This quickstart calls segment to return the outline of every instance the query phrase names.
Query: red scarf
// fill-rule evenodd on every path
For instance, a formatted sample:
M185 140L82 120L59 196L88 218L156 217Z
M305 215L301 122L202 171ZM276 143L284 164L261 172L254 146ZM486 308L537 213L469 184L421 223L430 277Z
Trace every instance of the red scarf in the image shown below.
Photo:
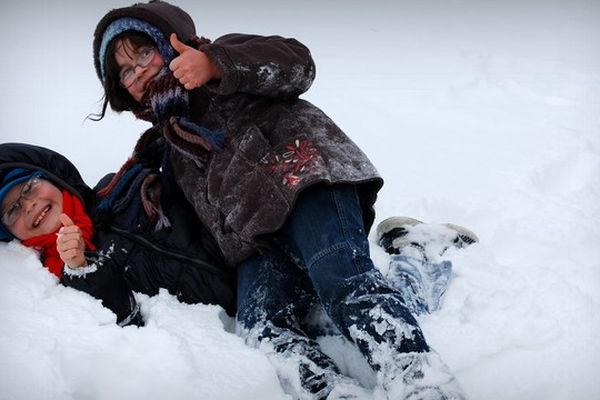
M36 248L41 251L41 258L46 268L60 279L64 263L60 257L56 245L57 231L51 233L35 237L21 241L24 246ZM71 218L75 224L81 229L85 244L87 250L95 250L95 247L91 241L93 234L93 225L91 220L84 210L83 205L79 198L65 190L62 191L63 203L63 212Z

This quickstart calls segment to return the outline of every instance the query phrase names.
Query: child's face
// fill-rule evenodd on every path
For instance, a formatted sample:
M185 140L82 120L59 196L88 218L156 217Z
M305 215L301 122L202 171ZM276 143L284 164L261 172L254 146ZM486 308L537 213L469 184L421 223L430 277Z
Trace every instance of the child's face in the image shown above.
M59 218L63 209L62 192L54 185L48 181L40 178L36 181L30 180L17 185L9 190L2 202L1 207L3 218L6 218L6 214L10 213L15 222L11 221L10 225L6 225L9 231L17 238L21 240L26 240L38 236L55 232L60 228L61 223Z
M128 69L132 69L136 76L135 80L132 85L126 88L132 97L137 101L141 100L146 90L148 84L160 71L164 65L164 61L161 57L158 51L155 50L152 57L146 66L140 66L140 62L144 57L144 47L136 49L128 38L116 41L115 52L115 60L120 69L120 75Z

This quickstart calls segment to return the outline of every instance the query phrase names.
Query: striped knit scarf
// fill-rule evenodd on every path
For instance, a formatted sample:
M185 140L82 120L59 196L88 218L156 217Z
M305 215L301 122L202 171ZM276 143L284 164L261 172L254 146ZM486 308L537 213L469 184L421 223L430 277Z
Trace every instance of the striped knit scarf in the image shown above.
M158 126L164 137L172 147L185 154L201 161L206 161L210 152L221 150L224 142L224 133L216 132L195 123L190 119L189 100L189 93L172 74L168 67L164 67L148 86L142 99L140 108L133 111L137 118L146 120Z

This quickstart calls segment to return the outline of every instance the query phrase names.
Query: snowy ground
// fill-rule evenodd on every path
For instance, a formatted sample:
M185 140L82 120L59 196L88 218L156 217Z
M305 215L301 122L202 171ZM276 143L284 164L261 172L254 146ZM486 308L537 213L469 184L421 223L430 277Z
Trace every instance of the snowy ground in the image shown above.
M452 254L455 274L441 311L419 320L429 341L454 371L472 400L600 399L600 346L596 337L600 323L600 80L600 4L597 0L551 1L304 1L202 2L181 0L177 3L192 14L199 30L209 38L234 31L293 36L310 46L317 64L317 81L304 97L322 107L370 156L386 180L377 208L379 220L390 215L410 215L422 220L459 223L477 231L482 243ZM144 329L115 327L113 315L86 295L60 286L44 271L32 252L14 243L0 245L0 399L285 399L273 368L262 354L245 346L217 307L182 305L166 294L141 299L150 323ZM23 141L52 147L73 160L90 184L122 164L144 126L129 116L110 115L101 124L83 120L88 113L97 111L101 92L92 66L91 43L94 24L110 8L130 4L113 1L102 2L7 0L0 16L0 45L4 52L0 72L0 141ZM369 382L360 360L332 338L324 343L350 372ZM374 258L384 270L386 256L374 247Z

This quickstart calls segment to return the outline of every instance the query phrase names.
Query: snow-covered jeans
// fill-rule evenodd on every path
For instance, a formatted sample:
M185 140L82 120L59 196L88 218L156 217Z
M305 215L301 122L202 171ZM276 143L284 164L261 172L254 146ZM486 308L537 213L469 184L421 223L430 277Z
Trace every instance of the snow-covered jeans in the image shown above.
M294 210L281 230L272 237L278 248L247 260L238 267L238 321L241 329L260 342L268 338L274 347L283 346L292 353L294 347L317 349L318 362L323 361L320 352L299 329L302 314L307 312L306 307L315 301L315 293L325 311L342 334L357 346L374 370L388 368L394 353L424 353L430 350L421 330L399 291L391 286L375 267L369 255L369 245L363 222L360 204L356 188L350 185L325 186L318 185L304 191L300 196ZM297 336L292 344L277 344L277 334L269 331L274 330L286 330ZM323 354L329 370L337 370L330 359Z
M393 287L402 293L405 303L413 315L420 315L433 313L440 308L443 296L448 286L452 272L452 263L447 260L436 262L427 261L420 253L414 253L408 255L400 254L395 254L390 256L389 270L385 277Z
M340 383L348 382L349 378L342 375L333 360L323 353L316 340L316 335L306 323L310 318L310 313L317 309L319 300L307 275L284 254L276 248L266 254L252 258L238 266L238 297L237 330L249 345L261 349L275 366L283 389L295 399L325 399L334 386Z

